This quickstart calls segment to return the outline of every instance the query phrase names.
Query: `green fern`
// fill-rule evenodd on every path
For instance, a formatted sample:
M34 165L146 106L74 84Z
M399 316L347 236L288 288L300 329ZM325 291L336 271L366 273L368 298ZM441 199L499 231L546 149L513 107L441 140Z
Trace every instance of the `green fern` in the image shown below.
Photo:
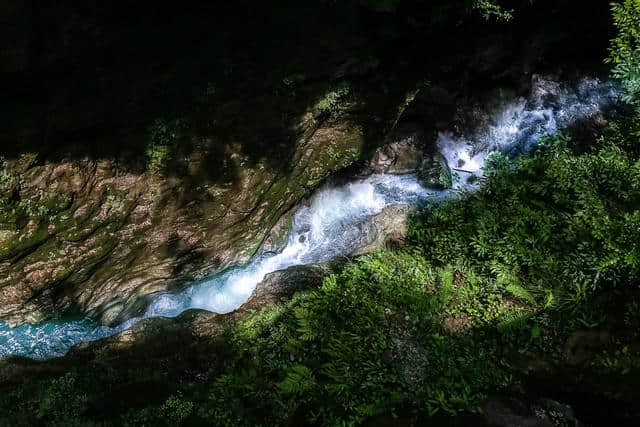
M527 323L532 316L532 313L525 311L516 311L508 313L498 322L497 327L498 331L502 333L509 333L524 328Z
M530 292L521 286L512 282L511 284L507 285L505 289L508 292L512 295L531 304L536 304L536 300Z
M316 382L310 369L302 365L295 365L289 369L285 378L277 385L280 392L284 394L295 394L307 392L315 387Z
M317 333L312 323L312 317L310 312L307 308L303 307L299 307L294 310L294 315L296 319L298 336L300 340L305 341L311 341L317 337Z

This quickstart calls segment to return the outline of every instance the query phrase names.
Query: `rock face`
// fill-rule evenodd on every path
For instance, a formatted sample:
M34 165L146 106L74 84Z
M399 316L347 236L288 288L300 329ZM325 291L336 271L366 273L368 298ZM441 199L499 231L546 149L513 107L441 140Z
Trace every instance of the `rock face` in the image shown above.
M283 227L272 228L292 207L332 173L375 155L370 171L392 173L423 171L436 186L446 183L446 170L431 150L436 136L421 129L448 130L458 105L465 105L465 87L479 92L498 83L525 80L538 60L526 54L533 38L550 34L548 20L535 17L517 38L506 39L500 30L470 41L467 30L450 35L446 46L441 43L442 29L406 26L393 13L361 19L360 7L293 2L285 14L267 4L248 7L244 2L216 2L181 5L97 3L89 7L76 3L48 5L10 0L0 10L7 43L0 47L0 74L10 107L2 110L0 132L0 319L15 325L73 313L113 324L140 309L142 297L207 275L248 259L266 238L271 251L280 247ZM149 145L148 126L157 120L182 121L191 124L189 134L178 143ZM582 57L588 43L562 43L570 52L555 41L542 43L550 51ZM148 172L148 163L158 166L165 155L172 160L164 175ZM584 22L585 31L573 30L574 40L597 34L589 21ZM397 28L381 39L375 28ZM156 133L163 144L172 131ZM430 61L415 61L428 49ZM610 24L603 19L601 34L607 34ZM388 23L380 27L378 17ZM375 152L386 141L390 145Z
M417 176L425 187L441 190L451 188L452 184L452 174L446 160L442 154L438 152L432 152L425 155L422 162L417 172Z
M379 173L393 173L397 174L416 173L426 187L436 189L450 188L452 180L451 172L445 159L435 146L436 135L429 136L420 126L413 124L405 124L394 131L390 138L391 142L378 149L375 153L369 167L372 172Z
M85 315L112 325L140 309L144 295L176 287L248 259L267 238L267 248L278 249L286 226L273 226L328 176L360 160L365 144L378 145L389 122L394 120L406 89L414 83L401 80L391 88L388 101L376 99L380 87L355 91L351 84L381 66L377 60L354 60L367 42L348 20L333 19L341 13L320 3L284 14L270 7L239 4L154 5L150 14L148 5L96 4L92 7L76 4L37 7L17 0L9 0L0 12L8 43L0 45L0 72L6 97L14 102L3 111L0 138L0 319L15 325L70 314ZM336 22L336 31L326 31L326 22ZM180 133L172 130L170 124L180 123Z
M164 176L144 171L139 173L120 169L117 162L108 160L72 159L38 164L35 154L1 161L0 194L0 318L13 324L38 321L70 311L81 313L108 324L117 323L140 307L141 297L213 273L230 265L247 261L269 234L274 224L312 188L333 172L353 161L353 156L335 156L346 150L358 151L362 143L361 129L344 121L318 121L310 114L300 122L299 137L291 168L287 173L269 168L267 164L245 165L246 159L230 145L226 155L236 174L234 181L226 183L205 182L192 189L192 181L208 167L202 155L208 147L202 147L186 161L190 171L182 176Z
M352 255L360 255L391 246L401 246L404 242L407 231L407 223L411 208L409 205L398 205L385 208L382 212L372 218L369 222L365 224L366 229L362 236L362 240L359 245Z
M483 419L483 423L489 426L504 427L550 427L560 425L578 427L583 425L575 416L573 409L569 406L550 399L519 400L514 398L500 398L496 397L486 400L482 406L481 404L480 413Z
M375 153L370 164L371 171L375 173L394 173L399 174L415 172L420 166L424 152L430 141L425 132L419 127L415 125L404 125L395 131L390 138L391 142L378 149Z
M244 312L250 310L258 310L267 305L276 303L285 297L289 297L298 291L316 288L322 284L323 279L332 273L338 271L341 264L337 262L325 263L291 267L287 269L274 272L267 275L264 280L259 283L248 301L240 308L239 312Z

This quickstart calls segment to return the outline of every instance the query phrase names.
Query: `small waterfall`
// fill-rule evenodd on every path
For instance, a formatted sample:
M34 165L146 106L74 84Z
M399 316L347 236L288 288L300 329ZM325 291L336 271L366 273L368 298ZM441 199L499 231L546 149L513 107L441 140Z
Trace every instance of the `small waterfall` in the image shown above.
M455 189L474 189L480 179L468 179L472 176L478 178L482 177L482 169L488 157L495 152L501 152L511 157L529 152L533 149L542 136L554 134L581 119L588 118L617 103L618 93L614 84L591 78L582 79L575 87L564 86L557 82L541 78L534 78L531 97L503 102L501 107L492 114L490 125L475 132L469 137L456 137L450 132L440 133L437 142L438 149L442 153L453 172L453 183Z
M144 315L129 320L115 327L101 326L89 320L53 322L10 328L6 323L0 322L0 356L18 355L41 359L64 355L74 345L107 337L129 328L142 319L161 316L173 317L191 308L199 308L219 313L226 313L236 309L246 302L257 285L268 273L294 266L320 262L351 253L362 239L363 223L389 206L400 204L416 204L429 198L440 199L456 192L430 190L421 186L415 175L390 175L378 174L340 187L325 186L316 192L308 206L303 207L296 213L287 243L281 252L258 255L246 265L229 269L210 278L193 284L178 293L164 293L156 295ZM597 113L617 100L615 87L610 83L603 83L596 79L584 79L575 88L564 87L554 82L542 80L535 84L530 98L512 100L504 104L493 116L492 124L467 138L457 138L449 133L441 133L436 144L454 172L453 188L471 190L478 185L478 180L468 180L469 176L481 177L483 164L491 153L500 151L512 156L530 151L542 135L555 133L561 128Z

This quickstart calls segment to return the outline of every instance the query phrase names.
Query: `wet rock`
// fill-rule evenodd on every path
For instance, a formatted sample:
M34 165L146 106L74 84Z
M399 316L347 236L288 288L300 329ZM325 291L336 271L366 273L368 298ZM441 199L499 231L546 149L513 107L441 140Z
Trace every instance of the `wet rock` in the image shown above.
M562 88L558 78L554 76L546 76L537 74L533 74L531 80L531 93L530 102L532 106L538 108L544 105L555 105Z
M382 212L373 217L369 222L364 225L366 228L362 234L362 239L356 250L353 251L352 255L360 255L372 252L378 249L393 246L403 246L407 231L407 223L411 208L409 205L398 205L385 208Z
M342 152L358 152L362 143L362 129L347 122L331 121L320 123L303 115L296 130L300 136L291 160L291 169L284 173L264 163L249 166L240 146L226 145L225 162L236 171L234 181L227 183L212 182L202 178L208 167L206 153L219 143L212 138L194 141L195 150L184 160L188 167L181 175L165 176L145 171L121 170L116 160L68 159L39 163L27 155L1 162L3 180L0 184L0 319L16 325L26 322L34 323L69 313L85 315L105 324L114 324L139 313L147 295L176 288L190 281L200 279L233 265L246 262L267 239L266 248L279 249L285 241L295 205L328 176L354 161L355 157L335 156Z
M158 317L146 319L115 335L98 341L82 343L72 348L66 358L71 358L105 348L110 351L127 349L132 346L143 346L145 352L156 353L168 346L174 347L182 342L194 344L194 340L215 341L221 339L220 335L225 324L229 322L241 322L253 313L291 296L296 292L320 287L325 277L340 270L344 263L338 261L300 266L296 266L270 273L256 287L249 300L237 310L226 314L220 314L198 309L191 309L174 318Z
M441 190L451 188L452 184L452 174L446 160L442 154L438 152L433 152L424 156L421 166L417 173L418 177L425 187Z
M605 329L589 329L587 330L579 330L572 333L567 340L564 351L568 364L573 365L580 365L593 359L597 354L605 349L611 340L611 333Z
M282 249L283 249L287 242L297 208L293 208L282 216L270 230L261 248L262 251L267 252L277 252Z
M425 148L433 138L429 138L425 131L417 125L409 124L405 124L397 128L389 138L391 142L378 149L375 153L370 164L371 173L392 173L399 174L415 172L420 166Z
M436 135L430 136L419 126L412 124L404 124L394 131L390 138L391 142L378 149L375 153L369 167L371 173L389 173L393 174L416 173L427 188L442 189L450 188L452 184L451 172L446 160L435 146Z
M419 166L422 155L422 151L414 144L409 139L389 144L377 151L372 162L372 170L376 173L407 173L414 172Z
M242 305L239 311L241 313L252 310L258 310L269 304L273 304L278 302L283 298L292 296L296 292L316 288L321 285L325 277L339 270L340 262L333 262L329 263L324 263L290 267L284 270L276 271L267 275L256 287L248 301Z

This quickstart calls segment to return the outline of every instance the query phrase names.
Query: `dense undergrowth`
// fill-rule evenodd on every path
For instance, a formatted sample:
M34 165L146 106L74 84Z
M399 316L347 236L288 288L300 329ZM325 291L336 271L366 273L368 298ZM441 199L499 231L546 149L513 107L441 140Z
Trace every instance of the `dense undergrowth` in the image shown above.
M575 153L570 136L549 137L534 154L512 161L496 155L489 164L482 190L436 205L425 205L413 218L405 247L363 257L327 279L321 288L297 294L286 303L268 307L239 324L229 324L224 334L228 354L204 386L182 389L179 385L163 404L113 415L110 421L127 425L286 425L309 424L336 425L361 423L378 414L425 417L471 411L489 394L525 390L529 376L543 360L549 372L569 366L614 380L622 391L624 383L636 384L640 374L640 294L637 281L640 270L640 121L634 118L614 122L590 148ZM86 425L103 388L121 381L131 381L131 372L92 377L71 371L63 376L26 385L2 397L0 413L17 424ZM595 330L607 337L585 351L575 351L566 344L586 337Z
M402 251L381 253L366 257L326 280L321 289L298 295L285 305L271 308L231 332L237 357L213 384L205 401L192 415L232 424L308 422L324 424L359 423L378 413L401 413L407 408L428 415L469 410L489 393L515 388L521 380L522 370L513 365L515 355L528 354L548 358L555 364L588 363L590 369L616 371L631 376L640 374L640 358L630 350L639 319L637 294L640 254L640 165L635 122L614 125L586 154L573 154L569 137L550 138L536 153L513 163L497 156L489 166L483 190L440 205L425 207L413 221L407 246ZM600 354L587 355L587 360L574 361L563 345L573 332L599 328L616 317L610 296L624 295L622 326Z

